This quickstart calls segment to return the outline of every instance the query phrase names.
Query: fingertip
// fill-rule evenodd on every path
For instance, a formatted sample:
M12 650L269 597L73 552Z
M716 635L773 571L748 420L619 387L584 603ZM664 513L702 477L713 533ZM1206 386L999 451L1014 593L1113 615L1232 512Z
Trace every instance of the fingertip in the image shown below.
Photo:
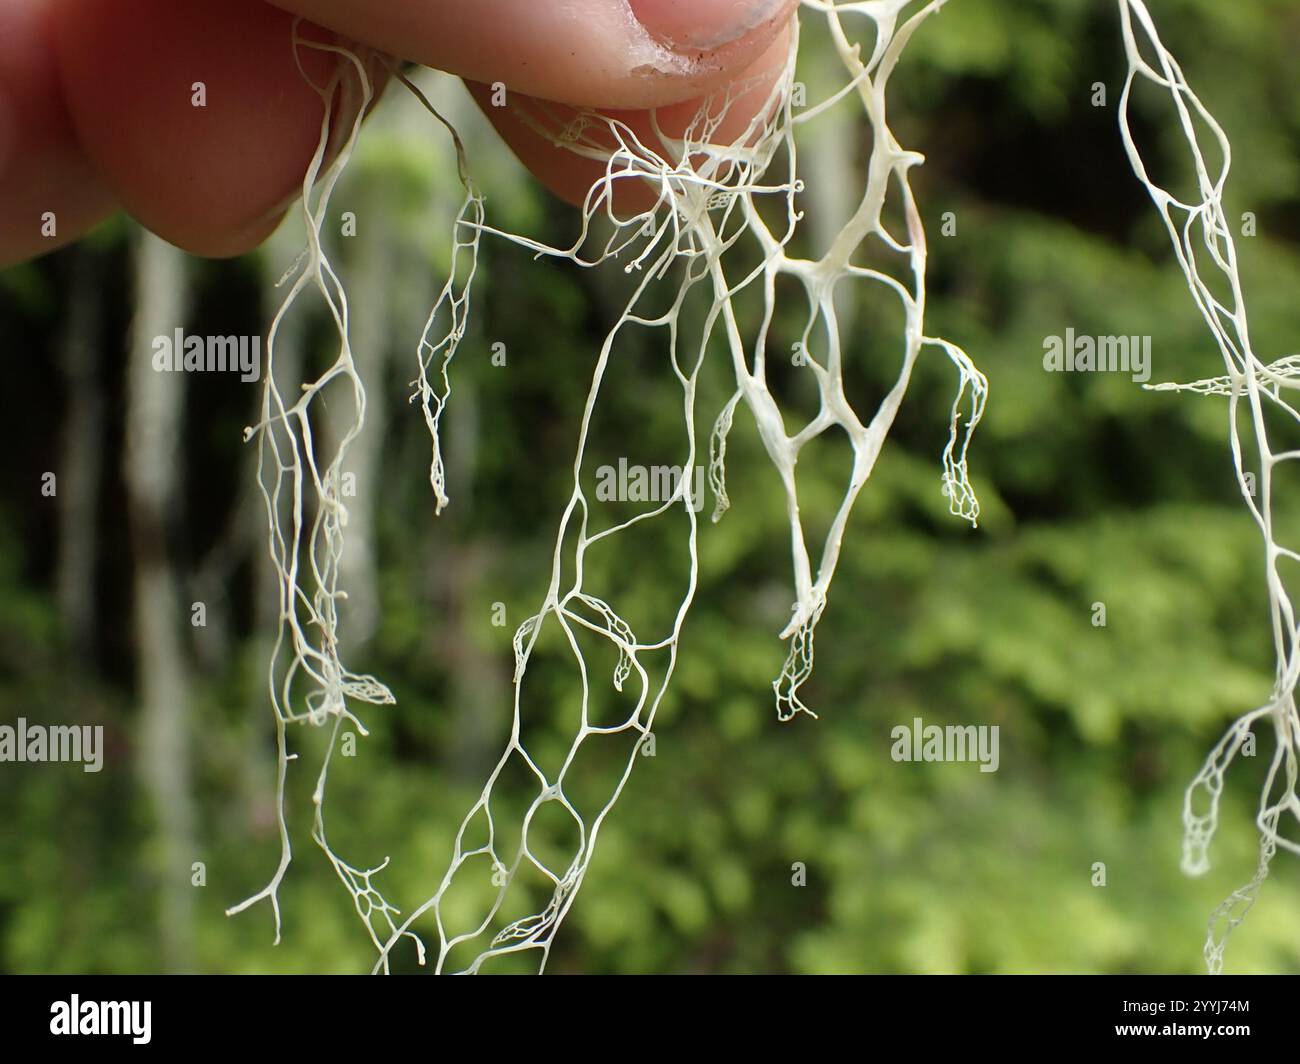
M319 95L303 78L293 55L292 16L253 0L84 0L59 6L55 30L64 95L79 141L109 189L128 212L163 238L195 254L223 256L244 252L269 233L298 188L319 141L323 109ZM334 64L333 57L308 51L302 58L309 72L323 81Z
M368 0L273 0L278 5L387 52L479 82L504 84L513 92L577 106L628 109L668 106L714 92L755 61L784 29L799 0L545 0Z

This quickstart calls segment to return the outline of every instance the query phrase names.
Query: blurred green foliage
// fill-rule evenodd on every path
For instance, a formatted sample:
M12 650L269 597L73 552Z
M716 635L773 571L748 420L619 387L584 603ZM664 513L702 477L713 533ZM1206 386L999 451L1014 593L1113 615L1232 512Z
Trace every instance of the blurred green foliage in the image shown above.
M1213 872L1193 881L1178 872L1182 790L1229 721L1268 698L1273 666L1257 534L1235 493L1221 401L1146 392L1124 376L1044 374L1042 337L1065 330L1154 337L1154 381L1213 376L1220 361L1187 295L1157 218L1125 164L1114 122L1122 59L1114 5L1071 0L955 0L916 37L891 88L898 135L929 158L915 183L931 235L931 331L961 342L989 377L992 398L970 458L984 513L977 532L949 518L938 475L953 381L941 359L923 366L851 526L805 697L821 716L778 725L770 699L791 597L784 507L747 415L738 416L729 454L731 513L700 531L701 583L651 758L639 758L551 958L553 972L1197 972L1208 912L1255 869L1253 810L1272 739L1231 774ZM370 715L374 734L331 771L331 841L356 866L394 859L379 881L390 900L407 909L437 888L456 828L506 738L513 629L542 598L556 523L570 488L572 445L598 341L617 313L624 278L570 269L489 240L470 334L453 374L451 510L433 520L423 423L405 403L418 331L442 270L458 191L446 137L391 90L334 205L382 228L396 283L354 313L379 323L392 355L371 396L388 410L378 547L382 625L353 664L386 680L400 704ZM105 723L110 765L99 775L6 766L0 772L0 967L13 971L140 971L159 967L157 881L148 860L154 819L139 787L122 494L110 469L102 518L98 642L91 661L62 653L53 598L52 517L33 516L36 478L57 450L63 409L52 363L75 255L91 256L104 277L121 268L131 234L118 224L94 245L0 274L8 333L32 350L3 399L11 425L24 405L37 415L5 475L0 545L0 714ZM221 910L262 885L276 861L258 577L252 536L231 576L229 645L213 660L195 650L194 756L207 886L199 890L193 968L230 972L367 970L372 961L364 931L307 832L318 735L297 733L291 805L296 858L284 890L284 943L274 947L268 908L228 921ZM1295 351L1300 223L1300 11L1286 1L1152 0L1167 42L1234 142L1233 209L1257 214L1260 235L1240 241L1256 348L1268 359ZM680 402L656 336L643 332L618 354L597 426L596 460L680 462ZM190 494L229 520L253 481L248 453L232 446L254 403L248 392L189 398ZM593 574L650 618L671 610L683 579L684 520L669 516L592 560ZM495 225L562 243L576 232L576 213L549 200L472 120L471 160ZM1227 971L1294 971L1300 964L1300 863L1284 855L1227 954ZM892 762L889 730L914 719L1001 726L1001 768ZM198 305L230 333L229 314L265 315L288 241L254 258L197 272ZM878 395L892 378L896 316L883 300L861 298L850 355L859 396ZM827 522L847 471L846 451L827 446L800 467L804 511ZM541 653L533 694L539 750L562 750L565 678ZM117 372L131 292L105 285L105 377ZM1138 114L1145 147L1172 173L1180 146L1155 105ZM176 524L186 563L197 566L217 540L194 503ZM621 750L598 750L588 769L593 787L613 785ZM700 403L708 420L727 396L724 365L712 367ZM788 350L801 322L796 312L776 323L775 350ZM459 902L467 915L493 892L488 877ZM335 252L349 286L353 252L340 240ZM1300 520L1298 496L1280 502L1279 520ZM957 234L937 236L944 211L956 212ZM492 603L505 602L510 625L492 627ZM1109 87L1108 107L1090 105L1095 81ZM488 362L497 341L510 353L505 369ZM807 886L792 886L793 863L807 865Z

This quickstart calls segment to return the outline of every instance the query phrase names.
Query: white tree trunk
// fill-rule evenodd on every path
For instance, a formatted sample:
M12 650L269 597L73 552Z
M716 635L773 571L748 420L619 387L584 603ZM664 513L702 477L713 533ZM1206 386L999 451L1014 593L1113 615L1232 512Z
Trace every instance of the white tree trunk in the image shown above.
M153 370L153 337L170 335L184 321L184 255L146 232L140 238L136 253L137 312L132 325L127 385L125 469L134 560L134 612L138 690L142 701L139 765L155 816L156 838L153 867L160 885L161 947L165 969L183 972L193 967L193 907L190 865L198 858L194 842L195 818L191 790L191 701L185 651L188 604L182 605L166 539L173 507L177 505L184 391L182 374Z

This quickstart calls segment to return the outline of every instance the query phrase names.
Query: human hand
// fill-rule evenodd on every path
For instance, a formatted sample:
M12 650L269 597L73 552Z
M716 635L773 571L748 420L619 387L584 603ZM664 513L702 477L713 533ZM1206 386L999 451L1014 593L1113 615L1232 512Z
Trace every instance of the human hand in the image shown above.
M775 77L785 57L785 34L796 0L279 0L278 5L248 0L0 0L0 266L67 244L119 206L162 237L195 254L221 256L243 253L267 238L300 191L303 174L319 140L322 103L296 67L290 29L295 13L363 44L460 75L473 83L503 82L511 92L604 110L618 109L633 126L645 120L633 113L656 107L668 118L694 113L697 98L738 78ZM532 171L556 193L577 203L597 175L592 164L551 146L500 108L486 108L497 129ZM754 92L729 117L739 133L765 94ZM327 72L334 58L308 49L302 58L311 73ZM194 82L204 83L205 107L192 104ZM41 220L54 216L55 233Z

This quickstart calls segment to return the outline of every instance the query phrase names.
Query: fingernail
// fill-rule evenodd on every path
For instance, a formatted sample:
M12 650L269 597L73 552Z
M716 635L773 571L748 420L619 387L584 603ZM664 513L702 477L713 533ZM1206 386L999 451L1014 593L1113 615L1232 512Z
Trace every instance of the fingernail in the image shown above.
M722 47L793 9L794 0L627 0L635 17L652 36L677 51L706 51Z

